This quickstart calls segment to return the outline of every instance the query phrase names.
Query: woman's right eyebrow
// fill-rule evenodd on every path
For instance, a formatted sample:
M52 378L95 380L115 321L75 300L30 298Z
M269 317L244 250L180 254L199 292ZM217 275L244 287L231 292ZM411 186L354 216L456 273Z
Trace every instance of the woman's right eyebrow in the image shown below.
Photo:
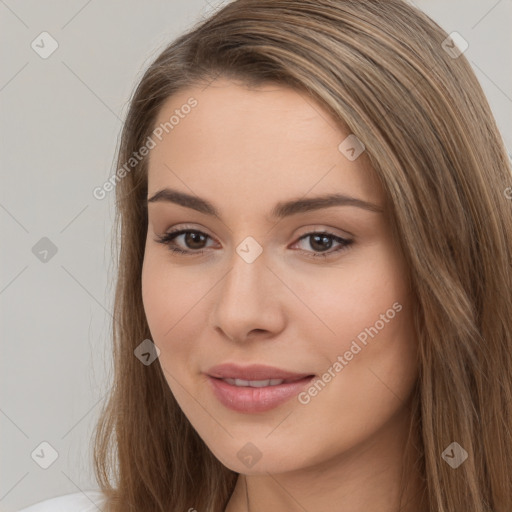
M277 203L271 211L270 220L280 219L301 213L338 206L348 206L357 207L369 211L382 214L383 210L380 206L367 201L342 194L335 193L333 194L326 194L311 198L302 198L289 200ZM209 201L200 197L169 188L164 188L155 193L153 196L147 199L147 203L168 202L176 204L193 209L201 213L221 218L218 209Z

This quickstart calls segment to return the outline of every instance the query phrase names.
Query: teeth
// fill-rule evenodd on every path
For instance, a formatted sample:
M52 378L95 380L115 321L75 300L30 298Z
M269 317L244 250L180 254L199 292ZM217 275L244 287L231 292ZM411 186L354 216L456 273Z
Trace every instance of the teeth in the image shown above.
M239 386L252 387L257 387L274 386L282 384L284 381L284 379L277 379L257 380L247 381L249 380L236 379L232 379L226 378L228 379L222 379L226 382L231 385Z

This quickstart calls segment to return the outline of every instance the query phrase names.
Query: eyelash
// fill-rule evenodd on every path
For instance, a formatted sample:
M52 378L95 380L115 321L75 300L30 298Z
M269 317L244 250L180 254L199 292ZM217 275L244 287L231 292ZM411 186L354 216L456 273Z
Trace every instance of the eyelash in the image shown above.
M184 250L172 245L174 239L183 234L190 233L194 233L204 235L209 238L212 238L205 233L197 230L189 229L181 229L173 231L157 236L156 242L166 245L171 252L187 256L192 256L199 255L205 252L205 250ZM316 258L327 258L348 249L353 242L351 239L346 239L325 231L314 231L301 236L298 240L298 242L314 235L323 235L331 238L342 245L338 249L328 252L312 253L308 251L301 250L300 252L305 253L307 257Z

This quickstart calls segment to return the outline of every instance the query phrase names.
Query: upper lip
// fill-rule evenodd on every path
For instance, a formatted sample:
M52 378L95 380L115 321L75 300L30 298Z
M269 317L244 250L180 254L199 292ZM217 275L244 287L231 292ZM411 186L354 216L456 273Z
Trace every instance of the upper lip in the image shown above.
M253 380L279 379L292 381L314 375L310 373L297 373L274 367L264 365L256 364L245 366L241 366L231 363L224 363L211 368L206 372L209 376L222 379L238 379L250 381Z

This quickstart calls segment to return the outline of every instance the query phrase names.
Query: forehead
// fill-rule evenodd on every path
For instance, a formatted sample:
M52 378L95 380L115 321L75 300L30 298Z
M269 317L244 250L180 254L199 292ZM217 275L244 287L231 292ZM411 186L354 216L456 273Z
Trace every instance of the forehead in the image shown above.
M246 204L255 207L264 198L273 203L288 197L304 196L309 191L321 193L337 191L355 195L373 202L382 202L382 192L365 151L355 160L350 161L338 147L351 133L340 127L321 106L303 93L281 85L268 84L254 88L225 79L219 79L206 86L193 87L183 90L169 98L160 109L154 127L164 127L160 139L149 154L148 189L150 193L167 186L179 186L204 196L232 199L242 196L246 198Z

